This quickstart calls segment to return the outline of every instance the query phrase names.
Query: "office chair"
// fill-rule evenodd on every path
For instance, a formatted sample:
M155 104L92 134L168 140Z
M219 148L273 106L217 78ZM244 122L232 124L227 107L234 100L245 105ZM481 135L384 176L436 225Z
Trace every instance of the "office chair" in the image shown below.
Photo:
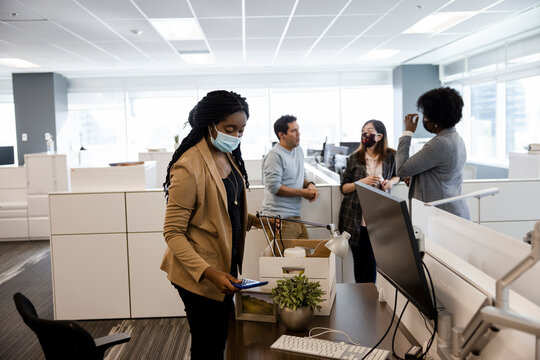
M94 339L89 333L73 321L59 320L48 320L39 318L33 304L21 293L14 294L14 301L17 309L23 320L34 332L37 336L41 345L46 359L102 360L107 349L112 346L130 341L130 335L119 333Z

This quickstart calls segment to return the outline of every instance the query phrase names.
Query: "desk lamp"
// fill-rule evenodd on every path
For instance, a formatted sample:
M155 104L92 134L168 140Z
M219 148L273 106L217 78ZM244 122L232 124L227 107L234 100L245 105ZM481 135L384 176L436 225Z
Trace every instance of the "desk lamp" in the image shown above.
M345 231L341 234L339 232L335 224L324 224L307 221L303 220L287 218L283 218L264 214L257 212L256 216L260 220L262 225L262 218L271 219L282 221L286 221L300 223L316 227L327 228L330 232L331 236L330 240L326 242L325 247L338 256L344 259L347 255L349 246L348 241L350 237L349 233ZM311 251L313 251L318 247L314 247L316 248Z

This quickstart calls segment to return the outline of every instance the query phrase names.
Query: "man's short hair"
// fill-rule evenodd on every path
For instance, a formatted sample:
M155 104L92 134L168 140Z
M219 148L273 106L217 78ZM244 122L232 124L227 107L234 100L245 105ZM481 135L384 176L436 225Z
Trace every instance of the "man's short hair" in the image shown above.
M284 132L282 133L287 134L288 130L288 125L289 123L297 121L296 117L292 115L284 115L279 118L279 119L275 121L274 126L274 131L279 141L279 138L280 140L278 133L280 132Z

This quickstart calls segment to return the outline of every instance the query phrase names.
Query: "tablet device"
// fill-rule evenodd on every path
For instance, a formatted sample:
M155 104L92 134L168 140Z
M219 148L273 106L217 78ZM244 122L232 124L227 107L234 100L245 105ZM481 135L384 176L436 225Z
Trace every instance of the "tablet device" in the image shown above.
M241 289L245 289L255 287L262 286L268 284L268 281L260 281L243 278L241 283L237 283L231 282L234 286Z

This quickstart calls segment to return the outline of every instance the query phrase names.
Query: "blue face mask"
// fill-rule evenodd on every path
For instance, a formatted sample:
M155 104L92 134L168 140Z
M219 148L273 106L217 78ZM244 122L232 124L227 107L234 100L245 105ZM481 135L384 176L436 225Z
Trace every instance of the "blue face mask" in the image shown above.
M225 133L218 131L214 123L214 127L217 133L216 139L215 140L210 133L210 138L213 145L219 150L226 153L231 152L236 149L239 145L242 137L237 137L225 134Z

